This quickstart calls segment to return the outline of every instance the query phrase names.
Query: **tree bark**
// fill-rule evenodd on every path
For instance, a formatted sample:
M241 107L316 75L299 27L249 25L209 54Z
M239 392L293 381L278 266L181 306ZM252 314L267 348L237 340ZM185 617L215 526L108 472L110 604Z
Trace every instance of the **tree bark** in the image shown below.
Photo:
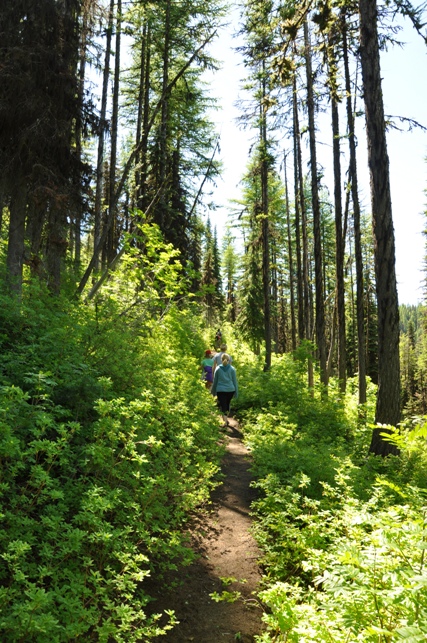
M306 337L306 330L304 313L305 309L303 269L301 246L300 206L301 198L299 186L300 186L300 137L298 111L296 84L296 75L294 72L293 79L293 133L294 155L294 189L295 211L295 237L296 245L297 277L298 329L298 336L300 341Z
M395 266L395 248L389 176L389 161L386 142L384 112L380 70L380 59L377 28L377 5L373 0L359 0L360 22L360 45L368 150L374 241L376 288L378 308L378 388L376 410L376 422L397 426L400 420L400 374L399 351L399 316ZM381 438L381 429L374 429L370 449L375 454L384 456L396 452L396 448Z
M27 193L24 181L17 181L14 187L9 207L10 215L7 256L6 261L7 275L7 279L10 290L20 296L22 289L22 284L25 241L26 200Z
M347 39L347 29L345 12L342 13L342 21L343 53L346 93L347 97L346 104L350 161L350 178L353 209L356 269L356 285L357 289L356 296L358 351L359 404L366 404L366 351L364 299L364 284L360 218L360 206L358 190L358 183L356 153L355 126L352 104L352 97L349 66Z
M170 97L166 89L169 83L169 74L172 24L171 26L171 0L166 0L164 36L163 61L162 95L161 116L159 135L158 182L158 186L164 186L160 196L158 207L156 209L156 216L155 221L159 226L164 234L169 223L167 219L167 196L166 182L168 177L169 163L168 151L169 115L169 101Z
M336 275L336 312L338 336L338 372L339 386L341 393L345 393L346 387L346 371L347 367L346 346L345 303L344 272L344 242L342 226L342 204L341 181L340 143L338 98L335 87L336 81L334 70L336 61L334 35L331 35L329 42L330 57L329 65L331 108L333 143L334 194L335 220L335 241L336 251L335 255ZM335 312L334 314L333 328L335 325ZM331 347L333 342L331 339Z
M146 123L148 122L149 100L149 64L150 60L149 25L144 23L141 38L140 75L138 101L138 109L136 133L136 145L138 146L141 140L142 133L146 128ZM135 193L134 198L139 209L143 211L146 204L145 199L147 175L147 144L145 148L140 150L136 159L135 188Z
M294 273L293 258L292 241L289 200L287 173L286 160L286 153L284 153L284 177L285 183L286 205L287 238L288 252L289 276L290 303L291 321L291 342L292 350L295 351L297 346L296 341L296 324L295 305L294 282Z
M110 0L110 5L108 21L106 45L103 76L103 80L98 137L98 147L96 173L96 181L94 211L94 268L96 272L99 268L99 253L102 246L100 242L102 231L102 218L101 211L103 188L104 149L105 137L108 90L108 84L110 73L110 67L111 45L113 25L115 0Z
M117 239L118 235L117 230L118 226L117 219L117 202L114 203L114 196L116 188L117 143L118 137L119 94L120 84L120 65L121 43L122 5L121 0L117 0L116 25L115 54L114 83L113 90L111 132L110 166L109 183L109 194L108 198L109 208L109 217L112 221L107 239L106 256L106 266L112 261L117 251Z
M271 330L270 277L270 251L269 228L268 178L267 137L266 108L262 99L260 107L260 118L261 160L261 183L262 205L262 223L261 230L262 240L262 264L263 284L264 306L264 327L265 349L265 359L264 370L268 371L271 366L272 337ZM265 77L265 64L263 60L262 97L265 98L266 91L265 86L266 82Z
M327 394L328 377L327 370L327 361L325 331L324 297L323 290L322 261L322 255L320 209L318 190L317 163L315 131L313 77L312 71L311 50L308 24L305 20L304 27L305 55L306 63L307 91L307 102L309 129L311 174L311 195L312 199L315 267L316 333L317 346L319 355L320 379L323 386L322 394Z

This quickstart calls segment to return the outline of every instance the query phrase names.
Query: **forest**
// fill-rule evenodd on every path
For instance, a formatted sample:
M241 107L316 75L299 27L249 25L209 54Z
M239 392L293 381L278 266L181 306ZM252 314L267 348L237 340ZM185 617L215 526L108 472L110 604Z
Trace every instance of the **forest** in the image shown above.
M224 451L219 411L200 376L201 359L221 327L239 378L239 396L232 405L251 455L256 500L252 504L253 532L261 550L263 625L256 643L361 643L422 642L427 640L427 320L425 306L398 304L387 133L392 126L384 114L380 52L400 43L396 15L406 20L427 45L426 5L403 0L310 0L242 0L238 2L245 74L241 124L257 133L241 178L241 198L231 206L227 230L218 230L210 189L221 176L220 139L211 118L217 102L205 78L222 64L209 51L229 19L230 4L223 0L18 0L0 5L0 639L6 643L138 643L173 636L174 612L152 613L149 581L192 562L185 534L186 526L221 483L220 469ZM334 191L329 194L317 156L318 115L329 118ZM355 121L364 118L370 181L370 207L360 201ZM407 117L403 127L427 128Z

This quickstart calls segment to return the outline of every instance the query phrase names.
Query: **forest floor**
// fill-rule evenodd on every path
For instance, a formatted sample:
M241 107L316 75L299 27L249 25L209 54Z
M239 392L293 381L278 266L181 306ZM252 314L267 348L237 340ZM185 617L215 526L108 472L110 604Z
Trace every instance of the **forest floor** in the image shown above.
M262 631L262 608L255 595L260 583L261 573L258 563L260 552L250 532L251 520L249 509L256 492L251 488L250 457L244 445L237 421L230 417L229 426L224 434L227 450L222 462L223 483L211 494L211 505L196 516L191 526L191 547L196 554L196 559L191 565L169 575L163 588L155 591L150 587L150 594L156 598L149 608L154 614L169 609L173 609L179 623L165 635L154 639L159 643L237 643L249 643L255 641L254 637ZM211 596L223 595L223 600L215 601Z

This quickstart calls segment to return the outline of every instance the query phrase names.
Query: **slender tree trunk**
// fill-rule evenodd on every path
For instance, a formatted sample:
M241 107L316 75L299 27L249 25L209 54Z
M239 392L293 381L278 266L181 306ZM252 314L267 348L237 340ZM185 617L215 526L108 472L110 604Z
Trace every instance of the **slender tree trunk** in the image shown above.
M111 44L113 27L115 0L110 0L110 5L108 23L106 34L106 45L104 66L100 116L98 138L98 147L96 173L96 181L94 211L94 271L99 270L99 262L100 240L102 232L102 203L103 185L104 151L108 89L108 84L110 73Z
M284 153L284 178L285 182L286 204L287 239L288 251L289 278L290 300L291 324L291 342L292 350L295 351L297 346L296 341L296 324L295 305L294 282L293 252L292 247L292 239L290 217L289 197L288 186L286 160L286 153Z
M299 162L300 156L300 139L296 83L296 73L293 76L293 133L294 155L294 190L295 212L295 232L296 248L297 270L297 287L298 317L298 336L300 341L306 337L305 316L304 317L305 308L303 270L302 260L301 243L300 218L300 206L301 198L299 186L300 186Z
M306 339L311 339L312 316L311 311L311 303L309 279L309 264L308 241L307 216L304 192L304 181L301 144L299 122L297 103L294 107L294 127L297 152L298 180L298 202L301 215L302 243L302 274L303 296L302 304L303 314L303 337ZM296 101L296 89L294 92L294 101Z
M265 348L265 361L264 370L267 371L271 368L271 352L272 348L271 327L270 283L270 251L269 228L268 178L267 139L267 122L264 102L262 99L260 107L260 132L262 156L261 163L261 181L262 203L262 224L261 228L262 244L262 262L263 284L264 306L264 326ZM265 85L265 62L263 61L262 96L265 97L266 90Z
M272 338L272 349L276 354L278 351L278 339L279 335L278 318L278 292L277 269L277 246L273 237L271 240L271 265L272 263L271 272L271 316Z
M378 305L378 389L376 411L376 423L396 425L400 422L400 374L399 351L399 316L396 277L395 272L395 249L389 177L389 162L386 143L385 124L380 69L380 59L377 28L377 8L374 0L359 0L360 20L360 47L368 145L368 160L370 175L377 299ZM381 438L381 429L374 429L370 449L375 454L384 456L390 453L395 453L397 449Z
M353 207L356 269L356 282L357 290L356 299L357 321L358 351L359 404L366 404L366 341L365 336L364 285L362 247L361 242L360 211L360 206L358 190L358 183L356 153L355 128L354 115L352 105L352 98L347 41L347 32L345 11L343 13L342 23L343 49L346 94L347 96L346 103L350 160L350 178Z
M298 290L299 306L298 310L299 328L299 335L300 339L311 339L311 322L312 318L311 309L311 302L309 278L308 238L306 209L304 191L304 179L302 162L301 139L299 124L298 106L297 97L296 75L294 73L293 92L293 99L295 172L295 201L296 217L299 211L301 215L302 249L302 260L300 263L300 277L298 281ZM307 368L308 386L310 391L314 392L314 376L313 361L310 355L307 361ZM297 229L297 244L300 238L299 232ZM297 257L301 257L300 250Z
M59 294L60 290L62 265L68 244L67 239L67 228L66 215L64 209L60 203L50 203L47 227L46 262L46 267L48 275L48 284L50 291L54 294Z
M0 234L1 236L1 232L3 223L3 210L6 204L4 187L2 182L0 179Z
M9 209L10 215L7 256L6 261L7 275L7 279L10 290L20 296L22 289L22 283L25 241L26 200L27 193L24 180L17 180L11 197Z
M346 386L346 370L347 366L346 347L345 304L344 271L344 241L342 227L342 203L341 180L340 142L338 100L335 88L336 78L332 77L336 62L334 36L332 35L329 42L329 46L331 59L329 63L331 106L333 145L334 191L336 251L335 255L336 267L336 313L338 336L338 374L340 391L345 394ZM335 327L335 313L333 325Z
M86 68L87 45L87 41L89 29L88 22L88 8L83 4L82 9L82 26L80 40L78 79L78 94L79 116L76 125L76 130L75 134L76 142L76 156L80 166L82 163L82 125L84 98L84 88ZM82 202L80 186L78 186L78 200L77 207L74 208L74 214L70 234L73 241L74 263L76 267L80 266L81 260L81 224L83 216L82 206Z
M138 107L136 133L136 145L139 146L141 140L144 118L149 116L144 114L145 107L145 101L146 89L145 85L146 75L146 68L148 52L148 24L144 23L141 36L140 72L138 100ZM135 192L131 202L135 202L138 208L142 209L141 204L143 192L145 189L146 176L144 174L144 184L142 184L142 166L143 152L141 149L135 160L136 167L135 178Z
M116 189L117 142L118 133L119 100L120 78L121 33L122 15L122 0L117 0L116 27L115 52L115 63L113 92L112 113L111 136L110 164L109 187L109 195L108 199L109 207L109 216L112 220L107 241L106 266L112 261L117 251L117 230L118 226L117 221L117 201L114 206L114 196Z
M305 55L306 63L307 85L307 101L310 143L311 181L313 216L314 249L315 267L315 273L316 321L316 338L319 355L320 371L320 377L323 388L322 394L327 394L328 377L327 372L327 356L326 351L325 328L324 302L322 268L322 255L321 232L320 209L318 190L316 147L314 109L314 101L313 80L311 58L311 49L308 24L305 20L304 27Z
M160 197L156 222L164 233L169 223L166 221L167 202L167 195L166 182L168 175L169 166L168 159L168 150L169 112L169 94L166 90L169 83L169 74L171 39L171 0L166 0L164 36L163 61L162 98L160 131L159 134L159 157L158 161L159 165L158 185L163 187Z
M37 260L34 258L39 257L41 251L43 230L46 217L47 205L44 201L38 202L33 199L28 205L29 211L26 233L26 238L29 240L32 260Z

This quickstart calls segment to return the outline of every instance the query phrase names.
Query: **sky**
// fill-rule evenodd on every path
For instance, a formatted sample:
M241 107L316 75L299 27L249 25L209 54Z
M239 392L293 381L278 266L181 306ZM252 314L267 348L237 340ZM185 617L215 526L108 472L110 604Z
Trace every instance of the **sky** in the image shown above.
M422 301L423 266L426 240L422 234L426 222L423 214L427 209L427 133L415 128L409 132L403 125L404 131L389 131L387 141L390 164L390 179L396 247L396 268L399 302L403 304L415 304ZM209 75L207 79L211 85L211 94L219 99L220 109L212 116L220 133L220 156L224 167L223 176L213 190L212 198L218 205L218 209L210 215L212 224L216 226L220 238L227 224L230 200L239 198L241 194L240 181L245 171L248 160L252 134L240 129L235 121L239 113L236 102L241 94L241 81L245 74L239 54L234 51L237 41L233 36L234 28L232 22L221 34L209 51L223 63L220 70ZM398 37L406 43L403 48L395 47L382 54L381 65L385 114L413 119L427 127L427 84L426 80L427 48L422 40L408 24ZM359 119L358 148L358 166L361 204L368 212L370 208L369 181L367 166L366 138L364 132L364 119ZM332 168L331 134L329 125L318 133L318 160L325 166ZM324 178L333 196L332 175ZM292 177L293 169L289 168L287 177Z

